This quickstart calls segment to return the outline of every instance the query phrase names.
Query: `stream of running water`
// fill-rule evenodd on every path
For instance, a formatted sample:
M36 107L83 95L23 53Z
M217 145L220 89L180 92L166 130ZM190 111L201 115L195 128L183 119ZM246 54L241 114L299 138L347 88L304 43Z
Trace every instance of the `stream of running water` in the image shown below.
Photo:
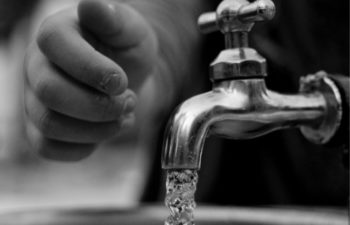
M194 195L196 190L196 186L198 181L198 177L197 170L191 170L188 169L184 170L171 170L167 171L166 188L166 193L165 204L170 210L170 216L165 220L165 225L194 225L194 210L196 206Z

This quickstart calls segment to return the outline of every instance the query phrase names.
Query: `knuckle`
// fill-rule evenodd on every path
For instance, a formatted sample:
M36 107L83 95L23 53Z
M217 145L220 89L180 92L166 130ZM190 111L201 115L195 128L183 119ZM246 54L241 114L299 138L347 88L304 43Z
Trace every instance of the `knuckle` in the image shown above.
M34 89L34 92L36 96L41 102L43 104L47 107L52 108L50 109L64 108L65 110L65 106L67 101L67 97L65 93L53 82L50 82L50 80L43 80L39 82L38 82Z
M44 51L50 46L50 42L51 44L56 36L57 38L59 25L54 16L50 16L43 22L39 29L38 35L37 38L37 43L40 48Z
M38 128L42 133L45 136L47 136L51 134L52 128L52 115L49 110L45 110L40 116L38 120Z
M52 99L53 94L52 89L52 85L48 82L43 80L39 82L38 82L34 90L37 96L41 101L45 102L49 99Z

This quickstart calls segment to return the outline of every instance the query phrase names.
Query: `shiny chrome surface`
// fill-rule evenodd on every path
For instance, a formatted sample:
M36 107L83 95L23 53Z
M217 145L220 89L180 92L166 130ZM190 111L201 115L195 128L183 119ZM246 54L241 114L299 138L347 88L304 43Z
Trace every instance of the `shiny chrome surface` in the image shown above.
M214 85L212 91L193 97L180 105L171 119L167 128L162 159L162 168L167 169L200 169L202 150L207 135L216 135L233 139L247 139L254 138L279 129L292 128L300 128L305 137L311 141L322 144L328 142L336 132L339 127L342 115L340 95L337 88L324 72L320 72L314 75L309 75L301 80L300 93L292 95L280 94L267 89L263 78L266 74L266 60L253 49L248 47L247 35L254 22L264 19L271 19L275 12L274 4L269 0L258 0L252 3L245 0L224 0L217 8L216 17L208 13L199 18L199 26L206 31L213 30L213 20L216 20L215 26L219 28L225 35L226 49L222 51L210 66L211 78Z
M201 15L198 20L199 28L203 33L207 33L219 30L223 33L234 32L239 32L243 31L246 32L250 30L256 21L269 20L273 18L275 14L275 8L274 3L270 0L258 0L252 3L246 0L223 0L219 5L216 12L208 12Z
M310 75L302 78L300 82L300 91L304 93L312 93L316 91L321 92L327 102L326 110L323 116L322 122L315 126L301 126L301 131L308 140L317 144L324 144L328 142L333 137L340 126L342 118L342 103L341 96L338 89L336 85L332 80L328 78L326 73L324 71L320 71L314 75Z
M267 76L266 67L266 60L261 56L252 48L234 48L232 49L228 49L221 51L215 60L211 63L210 68L210 78L212 81L219 80L233 79L252 78L265 77Z
M204 32L212 32L216 30L220 30L224 34L226 50L222 51L210 66L212 80L233 79L240 79L245 77L254 78L266 76L266 64L265 59L261 56L253 49L248 47L248 33L253 26L255 21L258 21L272 19L275 13L275 8L273 2L269 0L258 0L252 3L246 0L224 0L219 5L215 13L205 13L199 17L198 22L200 29Z
M326 115L328 106L327 98L321 93L317 91L310 93L304 93L293 95L287 95L281 94L268 90L263 79L245 79L243 80L234 80L215 83L212 91L196 96L186 101L177 109L168 126L164 147L162 165L164 169L179 168L188 168L199 169L202 151L205 139L209 135L218 135L226 138L237 139L248 139L260 136L279 129L295 127L318 127L318 124L322 124L329 119Z

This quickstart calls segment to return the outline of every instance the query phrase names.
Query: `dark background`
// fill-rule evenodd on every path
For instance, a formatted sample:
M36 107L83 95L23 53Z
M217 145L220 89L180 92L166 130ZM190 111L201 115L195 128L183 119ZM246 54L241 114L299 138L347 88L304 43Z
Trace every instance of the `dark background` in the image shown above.
M310 143L302 137L298 130L287 130L275 132L253 140L243 141L226 140L212 137L208 139L204 150L196 198L198 202L203 203L237 205L263 205L280 204L314 206L347 206L349 193L349 174L343 163L349 160L344 154L344 145L322 146L315 145ZM268 75L266 82L269 89L283 93L294 93L298 91L300 77L322 70L332 74L340 74L346 78L349 74L349 0L334 1L316 0L274 0L277 12L275 17L272 21L256 24L251 34L250 43L262 55L268 59ZM152 178L144 197L144 201L163 201L164 179L164 172L160 180L160 157L155 162ZM206 36L205 51L205 62L207 66L223 47L223 38L221 34L217 33ZM348 145L349 137L343 137L343 144ZM210 90L210 83L206 82L206 90Z

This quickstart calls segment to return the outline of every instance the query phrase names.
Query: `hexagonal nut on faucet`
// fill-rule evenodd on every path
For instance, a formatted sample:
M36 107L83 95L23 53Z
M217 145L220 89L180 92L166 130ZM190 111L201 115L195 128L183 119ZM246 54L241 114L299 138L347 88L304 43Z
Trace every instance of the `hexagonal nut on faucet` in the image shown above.
M234 79L260 78L267 77L266 66L266 59L258 54L254 49L250 48L236 48L234 49L228 49L221 51L217 58L211 63L210 68L210 78L212 81Z

